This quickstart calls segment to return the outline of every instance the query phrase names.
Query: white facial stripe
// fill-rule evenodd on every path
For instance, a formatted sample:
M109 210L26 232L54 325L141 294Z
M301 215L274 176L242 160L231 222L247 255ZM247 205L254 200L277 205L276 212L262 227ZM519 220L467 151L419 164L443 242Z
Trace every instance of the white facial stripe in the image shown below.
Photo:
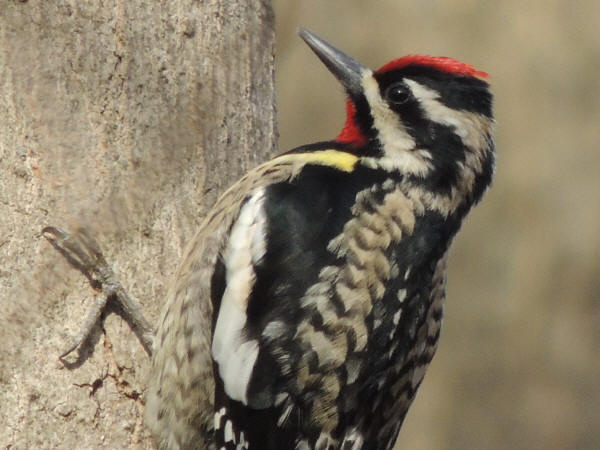
M400 170L401 172L424 176L431 170L431 163L419 153L414 152L416 145L414 140L404 127L397 114L391 110L380 94L378 84L371 71L364 71L362 82L365 96L370 106L375 128L379 131L378 137L386 154L381 158L364 158L363 161L368 165L382 167L388 170Z
M437 195L420 188L412 187L411 195L421 200L428 208L436 210L445 215L456 209L466 193L471 191L475 182L476 175L483 170L482 164L491 150L493 145L491 136L493 132L494 120L473 112L456 110L443 105L439 100L439 93L413 80L405 79L405 83L409 86L414 96L420 103L426 118L442 125L451 127L453 132L461 139L466 148L464 162L457 162L458 179L459 183L452 187L451 191L445 195Z
M248 301L255 281L254 265L262 259L266 251L265 233L266 227L266 218L263 207L264 199L264 189L259 189L242 208L239 216L232 229L228 243L223 255L226 271L226 287L221 301L212 344L212 355L219 367L219 374L223 381L225 391L229 397L245 404L247 403L247 389L258 354L258 340L249 340L243 335L247 318L246 313Z
M472 150L484 148L486 144L485 140L486 132L490 130L491 123L491 119L476 113L452 109L438 101L440 93L408 78L404 80L406 84L411 90L413 95L420 103L426 118L439 124L452 127L454 133L461 138L462 142Z

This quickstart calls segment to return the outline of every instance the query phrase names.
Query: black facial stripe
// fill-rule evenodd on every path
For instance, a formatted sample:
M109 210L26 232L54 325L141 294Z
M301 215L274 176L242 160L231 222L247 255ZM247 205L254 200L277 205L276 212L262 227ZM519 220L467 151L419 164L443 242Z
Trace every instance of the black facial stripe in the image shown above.
M490 184L493 176L495 162L493 148L490 148L487 157L483 158L481 170L475 174L475 178L473 182L473 190L468 195L465 202L455 213L458 216L464 216L472 206L478 202L481 198ZM452 181L458 181L457 173L448 172L449 165L445 167L436 164L434 170L425 178L414 175L410 175L405 178L413 185L420 187L427 191L440 194L449 194L453 184Z
M433 192L447 192L457 183L460 172L457 164L465 162L465 148L459 136L456 135L451 127L446 126L431 122L428 125L429 133L435 136L433 142L425 148L431 153L433 169L431 173L427 176L428 188Z
M435 91L440 93L439 102L453 109L468 111L481 114L492 118L492 96L488 89L488 83L478 78L442 72L425 66L411 65L400 69L391 71L381 74L374 74L379 84L382 97L387 89L391 84L403 78L409 78Z
M357 95L351 97L356 109L355 120L356 124L360 128L364 135L371 144L361 151L361 156L373 157L374 156L380 156L380 149L378 145L372 145L378 141L376 139L377 133L374 127L374 121L370 111L370 107L367 100L364 95L356 96Z
M487 117L492 117L492 96L485 84L475 83L481 81L474 78L464 77L447 81L425 78L418 78L416 77L412 79L422 85L440 93L439 102L452 109L466 111L481 114Z
M491 183L493 175L495 162L493 148L490 148L489 154L488 158L485 158L483 162L482 170L476 175L474 183L474 189L472 193L472 201L475 203L479 201L482 197L484 193L487 188Z
M413 100L401 105L389 105L398 115L406 130L415 141L417 149L424 149L431 154L433 170L427 177L427 188L435 192L445 192L457 183L459 174L456 164L465 162L465 147L459 136L454 132L454 128L434 122L426 118L425 114L417 100Z

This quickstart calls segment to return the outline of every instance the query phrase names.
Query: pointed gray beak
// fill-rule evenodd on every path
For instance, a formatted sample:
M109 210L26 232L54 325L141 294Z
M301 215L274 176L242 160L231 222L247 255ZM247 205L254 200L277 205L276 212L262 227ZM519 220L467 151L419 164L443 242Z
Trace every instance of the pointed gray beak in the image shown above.
M306 29L300 28L298 34L316 54L319 58L336 77L351 95L353 94L358 95L362 93L361 79L365 70L370 70L354 59L329 44Z

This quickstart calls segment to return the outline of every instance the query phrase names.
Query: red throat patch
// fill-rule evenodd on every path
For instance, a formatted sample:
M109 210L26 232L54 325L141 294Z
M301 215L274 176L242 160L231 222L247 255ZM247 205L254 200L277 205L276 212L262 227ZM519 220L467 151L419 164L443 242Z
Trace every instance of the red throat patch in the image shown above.
M351 99L347 99L346 106L346 122L342 130L335 140L342 143L348 143L357 146L363 145L367 143L367 139L356 122L355 114L356 116L356 108L354 103Z
M485 78L490 78L487 73L476 69L471 65L458 61L448 57L436 57L417 55L409 55L389 62L376 71L379 74L393 70L400 69L407 66L415 64L416 65L427 66L446 73L474 77Z

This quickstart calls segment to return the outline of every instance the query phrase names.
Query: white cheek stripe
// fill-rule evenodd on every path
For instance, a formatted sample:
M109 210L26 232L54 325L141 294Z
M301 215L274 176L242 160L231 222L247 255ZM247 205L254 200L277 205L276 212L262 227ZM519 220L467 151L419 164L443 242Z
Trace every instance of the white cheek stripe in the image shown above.
M362 81L365 96L370 106L375 128L378 132L378 137L385 153L382 158L364 158L363 161L368 165L378 166L390 170L399 170L406 173L424 176L431 170L431 162L421 154L415 151L416 143L406 129L396 113L390 109L387 103L382 99L377 82L373 76L372 72L368 71L364 73Z
M218 366L220 376L223 382L225 391L230 398L247 404L247 390L258 354L258 340L247 340L245 333L247 303L255 281L253 266L262 259L266 251L265 233L266 219L263 206L264 200L264 189L256 191L243 207L238 218L233 226L227 246L223 254L226 271L226 287L222 297L212 344L212 355Z
M472 112L453 109L443 104L439 100L439 93L411 79L404 79L405 83L410 87L414 97L418 100L422 107L426 117L430 120L439 124L452 127L454 133L462 140L463 144L472 149L482 149L486 147L484 128L490 128L490 120L484 116Z
M453 132L458 136L466 147L465 160L457 163L458 178L460 182L445 196L435 195L420 188L413 188L410 195L420 198L428 207L447 215L456 209L466 193L471 191L474 184L476 175L483 170L482 164L487 158L493 147L492 135L494 126L493 119L477 113L452 109L442 104L439 100L439 93L422 85L414 80L406 79L405 82L419 102L427 119L443 125L451 127Z

